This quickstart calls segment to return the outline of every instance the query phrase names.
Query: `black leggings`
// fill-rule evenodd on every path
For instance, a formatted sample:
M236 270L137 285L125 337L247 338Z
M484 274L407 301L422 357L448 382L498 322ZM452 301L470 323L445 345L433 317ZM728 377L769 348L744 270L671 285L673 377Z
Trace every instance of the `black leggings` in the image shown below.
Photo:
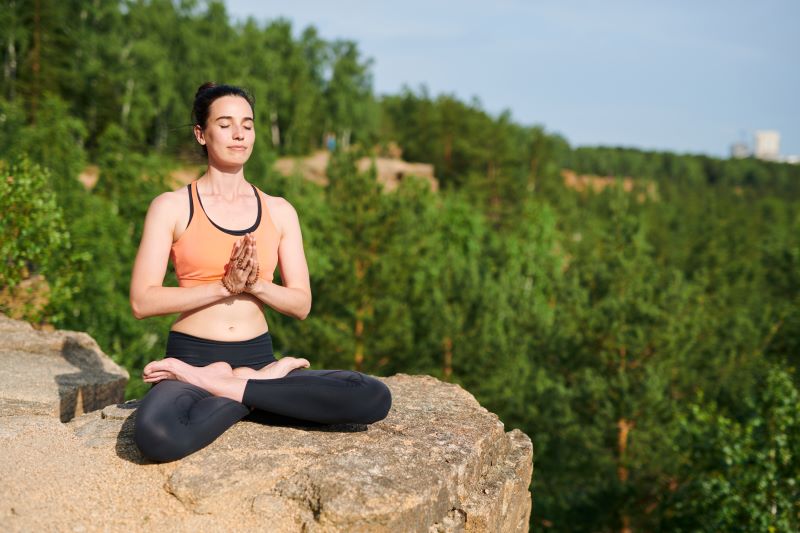
M155 384L144 397L137 411L135 422L135 442L145 457L155 461L172 461L190 454L208 445L231 426L255 409L254 413L265 412L259 419L282 423L310 423L325 424L350 423L370 424L386 417L393 401L387 386L378 379L355 371L294 369L282 379L247 380L242 403L227 398L214 396L200 387L173 380L163 380ZM226 361L234 367L246 366L257 370L276 360L273 355L270 332L247 341L237 342L214 341L170 331L166 354L196 366L204 366L216 361Z

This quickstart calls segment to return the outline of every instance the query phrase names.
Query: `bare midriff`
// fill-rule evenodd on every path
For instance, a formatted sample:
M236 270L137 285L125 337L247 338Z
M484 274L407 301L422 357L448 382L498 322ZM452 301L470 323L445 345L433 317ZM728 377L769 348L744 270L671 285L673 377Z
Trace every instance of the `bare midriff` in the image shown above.
M268 325L263 312L263 304L254 296L247 294L242 294L229 297L216 303L187 312L181 313L171 329L175 331L211 340L226 341L240 341L252 339L268 331Z
M171 257L181 287L191 287L207 284L216 284L217 288L222 289L221 279L225 264L229 261L234 244L241 239L243 231L251 231L257 242L256 256L260 267L259 280L271 283L278 260L278 249L280 234L271 217L267 196L253 187L258 204L258 215L254 224L249 230L228 230L215 224L207 215L196 187L197 182L193 182L190 187L194 212L187 228L182 220L180 225L186 228L179 234L173 233ZM171 330L211 340L224 341L240 341L252 339L268 331L268 325L263 311L264 303L252 294L244 293L221 299L211 304L189 311L181 313Z

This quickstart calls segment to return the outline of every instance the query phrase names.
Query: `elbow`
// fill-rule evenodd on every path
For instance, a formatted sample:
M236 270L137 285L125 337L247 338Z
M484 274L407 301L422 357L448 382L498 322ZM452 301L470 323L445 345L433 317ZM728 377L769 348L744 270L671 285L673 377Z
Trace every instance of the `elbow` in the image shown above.
M137 306L132 303L131 307L133 316L138 320L140 320L146 317L146 316Z
M144 319L149 316L143 309L140 301L133 297L130 297L130 304L133 316L138 320Z
M310 295L307 303L305 307L295 316L300 320L305 320L309 314L311 309L311 300Z

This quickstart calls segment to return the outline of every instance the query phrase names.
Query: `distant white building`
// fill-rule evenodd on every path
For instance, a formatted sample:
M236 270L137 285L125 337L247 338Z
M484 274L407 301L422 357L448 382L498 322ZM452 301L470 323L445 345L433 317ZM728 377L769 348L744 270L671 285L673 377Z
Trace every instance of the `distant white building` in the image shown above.
M780 155L780 132L773 130L758 130L754 132L754 146L752 150L746 141L739 141L732 144L730 148L730 158L743 158L754 157L758 159L782 163L796 164L800 164L800 155Z
M759 130L755 132L755 139L754 156L759 159L775 161L780 160L780 132L773 130Z

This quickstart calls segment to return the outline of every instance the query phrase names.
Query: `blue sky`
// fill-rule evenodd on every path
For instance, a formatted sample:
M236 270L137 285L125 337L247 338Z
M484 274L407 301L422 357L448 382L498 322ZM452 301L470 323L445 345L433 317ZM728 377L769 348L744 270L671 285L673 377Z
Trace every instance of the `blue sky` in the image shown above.
M326 40L341 38L355 40L364 56L373 58L374 91L379 94L399 92L404 83L415 89L425 83L431 94L451 93L468 102L474 95L492 115L508 108L517 122L542 125L565 136L572 145L613 145L728 156L730 143L741 139L751 143L755 129L774 129L781 133L781 154L800 154L800 0L672 0L659 2L644 0L493 0L373 2L349 0L275 2L271 0L225 0L232 20L243 20L250 14L261 22L280 17L291 20L296 35L312 24Z

